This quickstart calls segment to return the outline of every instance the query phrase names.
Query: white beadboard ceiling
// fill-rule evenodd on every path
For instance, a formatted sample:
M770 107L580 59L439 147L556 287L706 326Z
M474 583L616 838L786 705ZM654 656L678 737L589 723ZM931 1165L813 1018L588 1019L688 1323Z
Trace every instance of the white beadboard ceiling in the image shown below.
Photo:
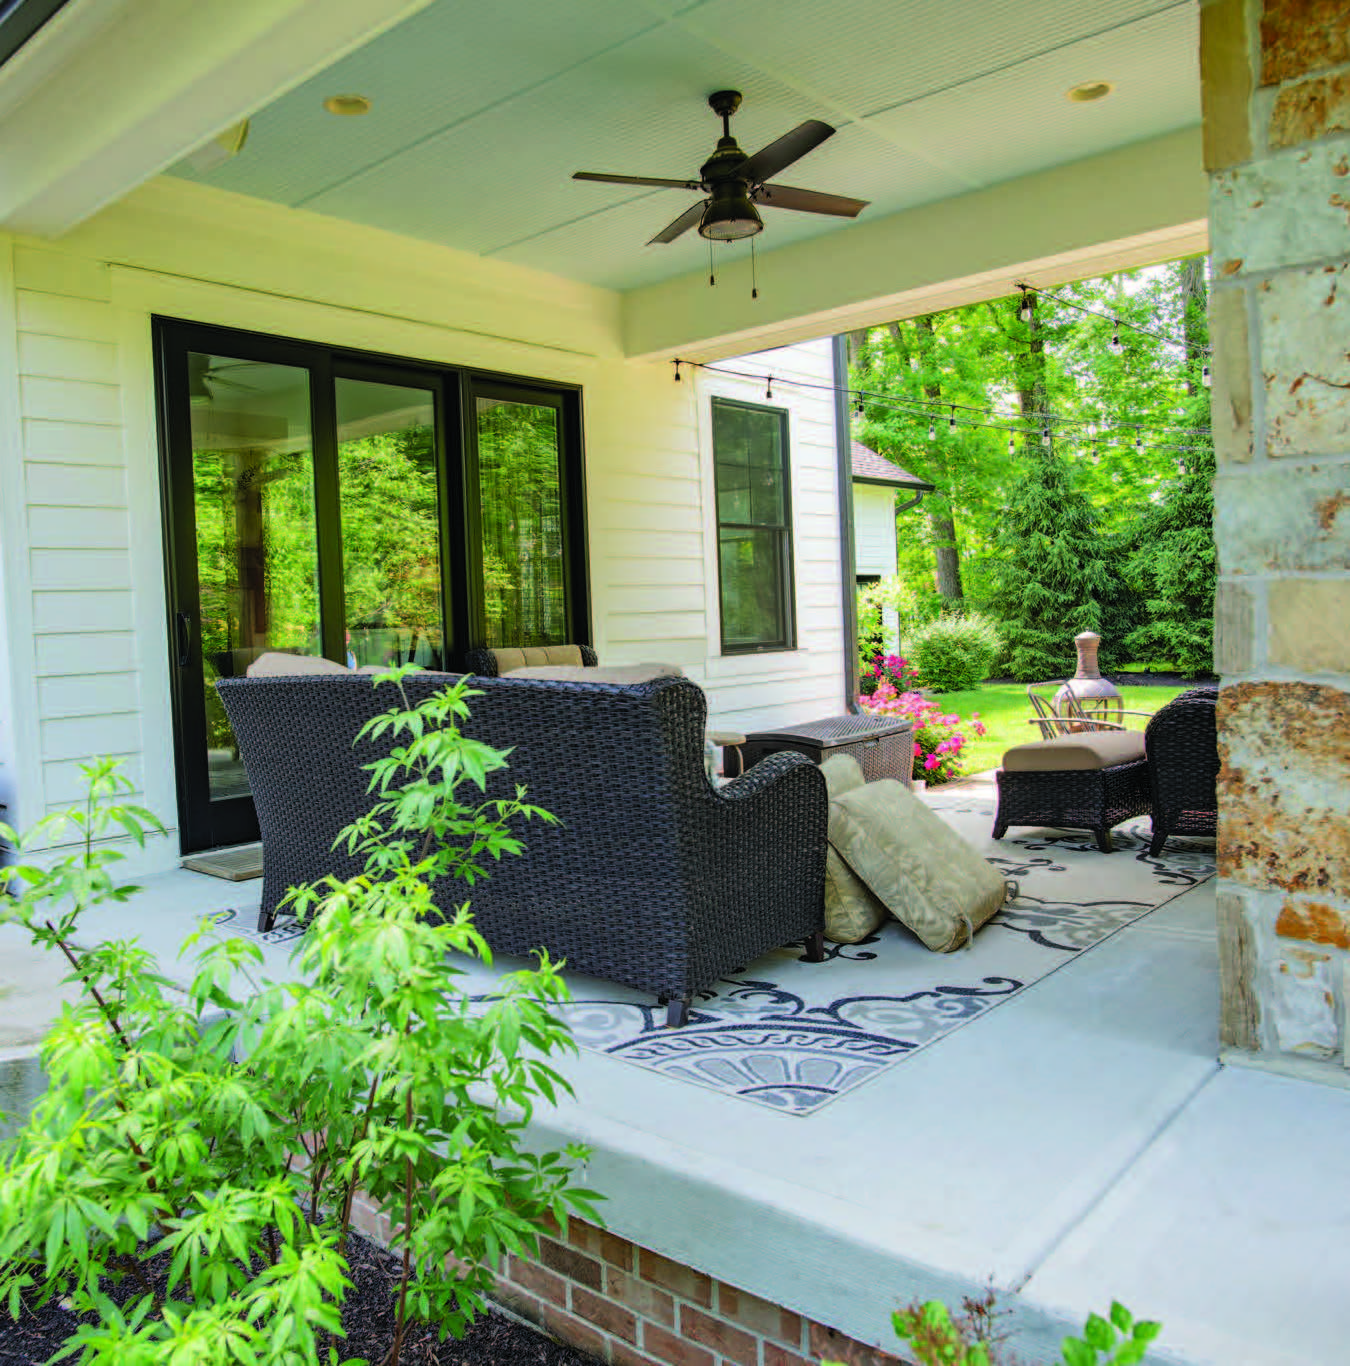
M693 202L690 193L573 182L578 169L678 178L695 176L721 130L705 101L711 90L735 87L746 97L732 130L748 153L808 118L822 118L840 131L781 177L788 183L871 200L861 222L1199 124L1197 0L770 0L495 0L489 7L438 1L255 114L244 152L207 174L180 163L174 175L621 290L686 273L707 262L707 244L692 231L670 246L646 247L646 240ZM766 209L758 250L849 229L848 221ZM368 116L336 118L322 107L333 94L362 94L374 101ZM1100 103L1071 104L1064 91L1093 79L1114 82L1116 92Z

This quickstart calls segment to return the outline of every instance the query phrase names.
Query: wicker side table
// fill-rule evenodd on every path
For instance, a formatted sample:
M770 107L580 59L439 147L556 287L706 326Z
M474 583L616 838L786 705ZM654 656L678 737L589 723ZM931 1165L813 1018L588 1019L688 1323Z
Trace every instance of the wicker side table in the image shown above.
M742 748L743 762L747 769L769 754L785 750L803 753L818 764L833 754L850 754L860 763L866 782L891 777L912 788L913 745L911 720L904 718L844 714L777 730L749 733Z

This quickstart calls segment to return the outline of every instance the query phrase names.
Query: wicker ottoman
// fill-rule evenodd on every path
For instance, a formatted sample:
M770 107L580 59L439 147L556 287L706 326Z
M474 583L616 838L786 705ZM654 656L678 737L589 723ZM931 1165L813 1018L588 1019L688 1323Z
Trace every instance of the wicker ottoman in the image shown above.
M788 750L804 753L817 764L834 754L848 754L857 759L867 782L890 777L912 787L913 755L912 722L906 718L845 714L774 731L755 732L748 735L742 750L744 765L749 768L768 754Z
M1084 829L1092 832L1102 853L1112 852L1111 828L1123 821L1150 812L1149 767L1141 731L1090 731L1017 746L1005 752L997 777L999 799L992 837L1001 840L1010 826L1034 825L1060 829Z

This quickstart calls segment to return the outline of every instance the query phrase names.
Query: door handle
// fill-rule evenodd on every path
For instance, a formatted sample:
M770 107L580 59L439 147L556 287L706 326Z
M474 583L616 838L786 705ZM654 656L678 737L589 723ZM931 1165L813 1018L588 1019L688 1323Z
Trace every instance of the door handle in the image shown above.
M190 661L191 645L191 617L188 613L178 612L176 616L176 629L178 652L178 664L181 669L187 667Z

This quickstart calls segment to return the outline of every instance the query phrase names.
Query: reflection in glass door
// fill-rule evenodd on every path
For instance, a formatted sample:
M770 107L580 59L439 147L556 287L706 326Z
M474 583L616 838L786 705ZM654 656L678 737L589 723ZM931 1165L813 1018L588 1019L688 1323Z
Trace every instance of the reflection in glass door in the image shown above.
M227 801L247 795L248 787L238 749L214 685L217 678L242 675L252 661L267 650L314 655L321 652L317 546L309 375L305 369L195 352L188 353L201 693L205 715L205 757L210 801Z
M434 393L430 390L340 377L335 381L346 654L350 666L414 663L434 671L446 668L443 627Z

